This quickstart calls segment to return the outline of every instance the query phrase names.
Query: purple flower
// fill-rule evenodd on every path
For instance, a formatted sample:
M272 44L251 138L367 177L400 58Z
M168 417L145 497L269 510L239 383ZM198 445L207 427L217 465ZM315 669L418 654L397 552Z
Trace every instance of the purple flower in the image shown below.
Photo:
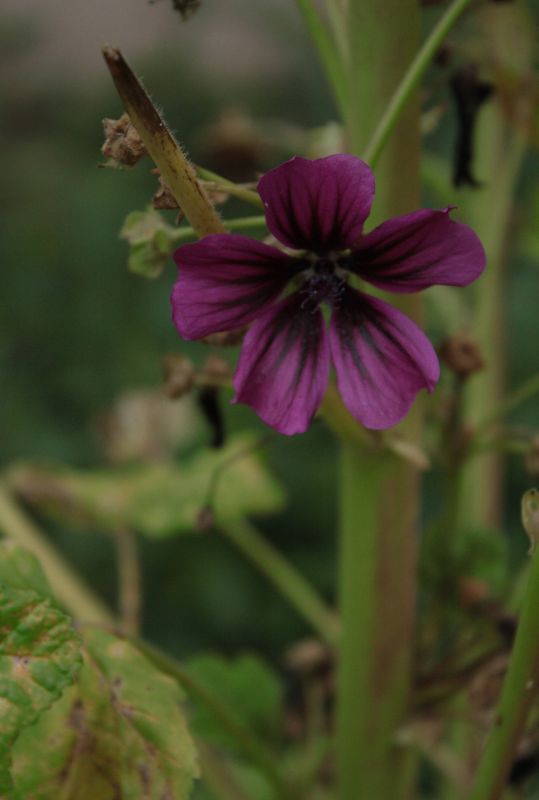
M485 266L484 250L471 228L451 220L448 211L422 210L386 221L366 235L362 232L374 196L374 178L367 164L350 155L337 155L315 160L296 157L265 174L258 184L270 232L294 254L240 235L216 234L179 248L173 256L181 271L171 297L174 324L185 340L251 325L245 337L234 379L235 400L250 405L266 423L285 434L304 433L321 402L328 383L331 361L335 368L338 387L347 408L366 428L385 429L403 419L421 387L432 391L439 377L439 364L434 349L422 331L399 310L355 287L360 279L388 292L409 293L437 284L465 286L477 278ZM328 326L321 309L325 307L330 311Z

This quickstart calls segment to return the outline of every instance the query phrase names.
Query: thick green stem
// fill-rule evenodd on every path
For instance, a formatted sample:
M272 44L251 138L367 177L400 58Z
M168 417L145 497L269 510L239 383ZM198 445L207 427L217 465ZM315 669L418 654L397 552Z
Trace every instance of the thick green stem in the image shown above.
M419 473L411 464L384 453L373 453L352 442L343 447L342 460L340 603L343 632L338 684L337 733L338 800L402 800L412 795L413 759L394 745L397 730L408 710L411 682L415 588ZM350 37L350 85L355 88L349 104L347 124L350 151L361 155L414 56L419 38L419 4L414 0L350 0L348 18ZM409 99L377 168L376 219L380 219L413 210L419 206L419 116L416 96ZM418 404L400 430L406 440L417 443L420 421ZM411 298L399 305L412 317L420 318L419 299Z
M532 704L536 700L539 676L539 551L537 548L533 556L518 629L508 669L495 718L468 800L498 800L502 795L510 768Z
M47 540L42 533L12 497L8 490L0 485L0 530L12 540L35 555L40 561L54 593L69 612L79 621L111 625L115 619L101 600L85 585L82 579Z
M256 529L248 520L227 520L219 519L218 525L223 534L259 569L298 613L305 618L317 633L332 646L336 646L339 638L339 624L336 614L326 606L311 586L303 577Z
M495 412L503 402L505 377L506 293L506 268L509 249L515 186L525 153L532 98L527 87L530 67L528 54L534 40L522 3L487 5L480 10L477 22L491 51L490 59L497 63L498 49L503 55L509 47L510 63L499 65L499 91L480 113L475 144L476 158L474 168L482 187L461 192L458 203L464 219L474 228L484 245L487 257L487 268L474 287L477 299L474 310L474 331L484 357L486 369L470 381L466 412L468 420L473 426ZM493 451L470 463L465 472L464 514L468 525L483 525L499 530L502 520L502 502L503 454ZM522 85L515 84L510 113L503 95L507 71L511 74L516 69Z
M471 0L454 0L447 9L438 22L415 57L393 95L363 154L363 158L372 166L376 164L408 101L418 87L422 78L444 40L451 29L465 9L470 5Z

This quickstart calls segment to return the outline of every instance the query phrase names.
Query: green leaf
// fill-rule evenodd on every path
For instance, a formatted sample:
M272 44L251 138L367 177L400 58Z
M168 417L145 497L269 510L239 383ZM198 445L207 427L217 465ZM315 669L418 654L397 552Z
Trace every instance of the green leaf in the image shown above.
M149 208L146 212L134 211L127 216L120 232L120 237L128 241L130 245L130 252L128 262L129 269L133 272L148 278L156 278L161 274L179 239L179 229L167 224L161 215L154 208Z
M44 510L60 512L73 524L88 522L110 529L127 525L151 537L164 537L196 529L199 512L205 505L213 477L218 474L214 503L216 515L234 519L250 514L264 514L276 512L282 508L284 497L281 488L265 468L258 453L248 450L254 441L244 438L231 441L227 447L218 451L201 450L189 460L181 463L147 464L118 469L87 471L38 469L22 466L11 470L8 477L15 490L29 501L34 501Z
M72 683L81 665L79 638L73 629L69 618L55 606L50 598L41 596L34 591L14 588L2 584L0 588L0 793L9 792L11 785L9 766L11 748L21 731L29 726L60 697L64 689ZM21 582L21 572L14 573L14 583ZM24 557L11 555L12 561L24 562ZM30 574L30 582L35 581L37 573Z
M63 695L62 700L21 736L14 750L14 777L17 800L130 800L187 800L198 771L195 748L187 729L181 706L183 696L177 682L159 672L148 659L129 643L111 634L92 628L85 633L85 657L78 683Z
M45 597L53 597L50 587L44 572L37 558L29 552L17 546L11 540L0 543L0 584L15 589L30 589Z
M281 684L278 677L266 663L255 655L245 654L231 660L212 655L198 656L189 660L188 668L201 684L206 686L213 691L218 687L220 699L233 709L239 721L260 738L272 742L278 741L282 708L282 693ZM234 743L219 726L214 715L201 705L197 704L191 721L192 731L216 744L233 747Z

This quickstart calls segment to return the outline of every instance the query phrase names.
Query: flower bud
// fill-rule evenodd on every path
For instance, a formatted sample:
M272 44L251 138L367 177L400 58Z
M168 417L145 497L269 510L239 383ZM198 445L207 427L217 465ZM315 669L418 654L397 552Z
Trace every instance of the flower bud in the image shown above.
M192 387L194 382L195 372L194 366L190 360L183 356L178 354L172 354L164 357L162 363L165 391L168 397L172 399L177 399L188 393Z
M463 331L455 334L443 342L439 350L439 355L441 359L456 375L462 379L466 379L475 373L484 369L485 363L478 344Z

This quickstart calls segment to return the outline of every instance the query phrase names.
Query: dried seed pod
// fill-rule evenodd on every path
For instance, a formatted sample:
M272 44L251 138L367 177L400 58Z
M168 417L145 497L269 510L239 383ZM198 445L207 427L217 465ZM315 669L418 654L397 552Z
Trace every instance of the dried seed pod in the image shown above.
M100 152L118 165L132 167L147 153L145 146L133 125L127 113L124 113L118 120L106 118L102 121L105 139Z
M165 392L169 398L177 399L183 396L189 392L194 384L195 376L195 370L194 366L190 360L183 356L178 354L166 355L162 360L162 364Z
M167 184L163 180L161 176L159 176L159 187L152 199L153 208L160 210L171 210L178 209L179 205Z
M232 375L232 370L230 364L224 358L211 354L206 360L202 368L197 373L197 384L202 385L209 385L218 387L223 385L229 383Z
M462 379L466 379L475 373L484 369L485 363L481 352L478 343L469 336L465 331L456 333L444 341L439 349L439 355L441 359L456 375Z
M236 346L242 342L246 332L247 328L240 329L212 334L211 334L199 340L201 342L210 346L221 346L225 347L230 346Z

